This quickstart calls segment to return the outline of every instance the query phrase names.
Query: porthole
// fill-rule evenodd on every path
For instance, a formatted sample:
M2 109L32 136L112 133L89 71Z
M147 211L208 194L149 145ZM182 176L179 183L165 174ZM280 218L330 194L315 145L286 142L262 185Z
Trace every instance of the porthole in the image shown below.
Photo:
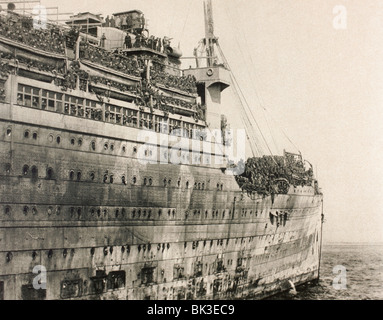
M23 170L23 175L26 176L28 175L29 171L29 166L28 165L24 165Z
M32 176L32 178L36 179L37 177L38 179L38 170L36 166L33 166L31 170Z
M49 135L48 137L48 141L51 142L53 142L54 137L52 136L54 135Z
M6 255L6 260L8 263L12 260L13 256L12 252L8 252Z
M11 210L10 206L5 206L4 211L5 215L10 215L11 211Z
M53 169L52 168L48 168L46 173L47 175L46 174L47 179L52 179L53 177Z

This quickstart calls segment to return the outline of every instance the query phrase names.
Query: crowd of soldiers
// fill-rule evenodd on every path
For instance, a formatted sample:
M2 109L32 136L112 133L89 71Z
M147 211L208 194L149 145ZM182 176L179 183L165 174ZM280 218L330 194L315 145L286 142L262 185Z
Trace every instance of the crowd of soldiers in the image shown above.
M6 96L5 95L5 86L4 88L5 81L8 77L11 71L10 67L7 61L4 61L0 60L0 101L4 101Z
M4 61L1 58L0 63L0 78L5 79L7 79L11 71L11 69L9 65L8 61Z
M92 45L85 41L81 41L80 46L80 58L87 60L126 74L136 76L140 76L142 71L142 67L140 64L140 60L135 56L129 57L125 56L115 53L111 53L102 48L97 47Z
M196 78L190 75L186 76L178 76L169 74L165 71L165 67L159 63L153 63L150 70L150 74L151 80L154 85L158 83L164 85L165 87L178 89L189 93L196 94L197 92L197 87Z
M106 78L104 77L94 76L90 76L90 84L97 84L99 83L104 85L118 90L122 92L127 92L136 93L137 91L137 86L123 84Z
M246 161L244 173L236 178L239 185L243 190L250 192L256 192L259 194L266 195L281 192L278 188L278 182L285 182L284 193L287 193L286 184L297 186L312 185L313 175L312 167L306 170L302 161L286 155L284 156L267 156L250 158Z
M33 27L33 24L29 23L25 23L25 19L15 15L8 17L4 17L0 15L0 35L10 39L35 48L50 52L61 54L65 54L65 44L64 46L65 37L62 31L55 27L47 26L47 28L41 28L37 29Z
M19 64L23 64L24 65L29 69L33 68L42 71L58 74L64 74L65 72L65 68L64 66L57 68L56 66L40 61L33 60L26 58L22 57L18 57L17 60Z
M162 38L156 37L152 35L148 37L145 36L141 34L135 34L133 38L130 34L125 35L124 47L128 49L135 48L146 48L151 49L157 51L161 53L165 53L169 52L167 51L170 46L170 39L166 37Z
M112 27L122 29L127 29L129 25L130 27L133 23L133 19L130 14L125 17L123 16L116 16L112 15L110 18L108 14L103 23L103 27ZM145 17L143 14L142 15L136 18L137 26L139 25L141 30L145 29L146 24Z

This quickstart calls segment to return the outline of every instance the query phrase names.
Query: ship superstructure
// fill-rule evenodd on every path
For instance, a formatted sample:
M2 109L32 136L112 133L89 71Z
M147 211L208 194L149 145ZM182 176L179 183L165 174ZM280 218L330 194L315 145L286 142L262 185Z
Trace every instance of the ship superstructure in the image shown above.
M170 38L158 38L148 32L143 13L138 10L119 12L104 22L100 16L87 12L72 17L65 26L47 23L45 27L36 27L32 18L10 9L0 16L0 169L0 257L0 299L217 299L262 298L289 288L291 282L299 284L318 279L322 228L322 196L311 169L306 169L301 154L234 159L228 151L239 149L240 128L230 122L230 107L221 100L221 92L231 85L230 69L226 60L218 61L214 50L220 51L212 23L212 5L209 0L205 5L206 36L202 43L206 52L205 58L196 56L197 68L181 70L180 49L171 46ZM36 282L37 270L46 270L46 282Z

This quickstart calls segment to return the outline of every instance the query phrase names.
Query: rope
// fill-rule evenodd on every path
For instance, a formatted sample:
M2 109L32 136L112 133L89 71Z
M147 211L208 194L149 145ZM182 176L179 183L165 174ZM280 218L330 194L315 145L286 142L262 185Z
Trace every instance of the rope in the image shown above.
M237 85L239 90L252 118L254 121L257 127L266 146L274 162L276 162L274 158L273 154L267 141L254 115L240 86L239 85L237 80L235 76L231 70L231 74L232 78ZM246 60L243 52L240 45L237 37L235 37L237 44L237 45L244 60ZM225 9L228 16L230 16L228 10L227 6L225 6ZM239 31L237 27L237 29L237 34ZM258 95L257 93L258 101L259 99ZM227 60L226 58L223 59Z
M266 109L265 104L262 98L256 89L255 86L252 86L252 90L254 91L255 95L259 102L260 106L266 114L268 114L283 134L292 145L299 151L299 149L292 141L282 128L273 117L270 112ZM265 114L266 125L267 124L271 137L276 148L278 151L278 147L273 133L270 127L270 126L269 122ZM255 82L252 76L252 70L255 70L255 65L251 55L249 53L249 59L252 66L252 68L249 75L253 84ZM244 37L244 34L241 29L240 30L237 23L233 25L235 25L237 29L237 34L241 34L248 51L250 51L246 40ZM238 40L236 37L236 41L239 49L243 57L245 58ZM259 78L256 73L254 73L254 77L261 82L262 82ZM235 9L238 17L239 14L238 9L236 6ZM225 9L228 14L228 10L226 6ZM251 110L250 108L250 112L252 113Z
M189 0L189 4L187 12L187 15L185 20L184 25L181 32L180 39L184 38L183 37L185 28L190 14L192 1L193 0Z

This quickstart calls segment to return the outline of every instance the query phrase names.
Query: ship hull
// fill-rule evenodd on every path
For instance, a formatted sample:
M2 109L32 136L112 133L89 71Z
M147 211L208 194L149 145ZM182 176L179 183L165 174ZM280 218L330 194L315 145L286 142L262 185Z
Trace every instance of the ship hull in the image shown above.
M183 300L265 298L278 292L290 289L290 281L297 285L318 279L321 242L321 219L322 197L309 186L290 187L288 194L275 194L268 196L247 193L240 190L234 176L228 175L222 169L202 164L144 164L139 161L133 151L137 146L135 139L126 139L131 135L127 130L113 125L30 108L3 102L0 106L1 191L0 262L0 298L7 300L16 299L74 299ZM89 148L94 141L97 147L95 152ZM105 149L106 145L114 147Z

